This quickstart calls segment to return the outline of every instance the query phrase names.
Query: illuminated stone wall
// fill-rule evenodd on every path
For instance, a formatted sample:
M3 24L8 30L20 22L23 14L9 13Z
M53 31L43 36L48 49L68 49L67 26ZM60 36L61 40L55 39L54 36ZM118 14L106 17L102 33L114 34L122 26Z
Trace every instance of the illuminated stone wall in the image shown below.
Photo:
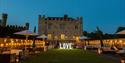
M49 35L49 38L47 39L52 40L76 40L76 38L81 36L82 34L83 28L82 23L83 25L82 21L82 17L74 18L68 17L68 15L64 15L64 17L51 17L39 16L38 31L39 34L44 34Z

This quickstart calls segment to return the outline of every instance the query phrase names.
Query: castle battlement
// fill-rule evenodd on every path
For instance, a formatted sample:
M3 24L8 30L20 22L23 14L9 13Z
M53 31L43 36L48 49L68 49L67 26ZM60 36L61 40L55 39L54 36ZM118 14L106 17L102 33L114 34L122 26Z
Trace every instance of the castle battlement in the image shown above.
M49 38L47 39L52 40L63 40L61 39L68 40L75 40L74 37L77 38L82 35L82 29L83 31L82 24L83 24L82 17L78 17L74 18L72 17L68 17L68 15L64 15L63 17L46 17L44 14L43 16L39 15L38 22L38 33L42 35L43 34L47 35Z
M73 18L67 16L69 15L65 15L62 17L45 17L45 15L41 16L40 14L39 17L40 18L42 18L46 21L81 21L82 20L81 17Z

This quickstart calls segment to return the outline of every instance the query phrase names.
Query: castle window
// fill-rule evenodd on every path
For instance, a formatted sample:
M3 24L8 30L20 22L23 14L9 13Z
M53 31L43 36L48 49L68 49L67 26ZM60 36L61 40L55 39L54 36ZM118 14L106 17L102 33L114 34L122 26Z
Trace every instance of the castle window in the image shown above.
M78 25L75 25L75 29L78 29Z
M47 20L47 19L48 18L44 19Z
M63 34L61 34L61 39L64 40L65 39L65 35Z
M63 20L63 18L60 18L60 20Z
M48 23L48 29L51 29L52 27L52 23Z
M60 29L64 29L64 24L60 24Z
M58 36L55 36L54 39L58 39Z
M50 34L48 34L48 39L52 39L52 35Z
M52 19L55 20L55 18Z
M50 16L48 19L51 20Z

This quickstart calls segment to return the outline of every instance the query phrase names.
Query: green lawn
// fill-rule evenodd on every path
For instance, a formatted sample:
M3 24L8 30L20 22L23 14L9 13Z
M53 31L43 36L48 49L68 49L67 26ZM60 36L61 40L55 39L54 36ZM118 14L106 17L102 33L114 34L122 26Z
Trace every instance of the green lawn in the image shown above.
M30 59L26 60L26 62L24 63L117 63L115 61L101 57L94 53L92 53L88 51L84 51L80 49L65 50L63 49L54 49L50 50L46 52L40 54L40 55L33 57Z

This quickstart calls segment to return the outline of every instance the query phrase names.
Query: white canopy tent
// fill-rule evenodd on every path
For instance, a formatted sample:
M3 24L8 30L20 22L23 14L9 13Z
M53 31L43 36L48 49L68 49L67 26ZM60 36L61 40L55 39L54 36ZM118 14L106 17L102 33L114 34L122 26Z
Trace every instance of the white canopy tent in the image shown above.
M36 38L40 38L44 39L48 38L48 37L44 35L41 35Z
M22 30L24 31L15 32L14 34L22 35L26 36L26 41L27 41L29 36L34 36L39 35L28 30ZM26 44L25 46L25 51L26 49Z
M80 36L80 39L88 39L88 37L84 36Z
M122 31L115 33L118 34L125 34L125 30L122 30Z

